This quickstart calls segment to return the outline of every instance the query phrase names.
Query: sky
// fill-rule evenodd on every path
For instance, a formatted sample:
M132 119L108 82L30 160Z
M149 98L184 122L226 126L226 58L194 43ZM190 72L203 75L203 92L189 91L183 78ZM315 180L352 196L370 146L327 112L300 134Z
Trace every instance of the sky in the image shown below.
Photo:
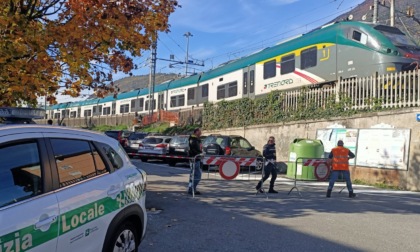
M292 37L308 32L327 23L336 17L349 11L365 0L177 0L182 7L177 9L169 16L170 33L158 33L156 73L176 73L182 75L202 72L216 67L222 63L248 55ZM138 65L138 69L132 71L133 76L150 74L150 66L149 61L150 51L144 51L142 57L134 58L134 63ZM188 71L185 64L176 64L170 67L171 62L167 61L172 54L175 61L184 62L187 57L188 48L188 60L205 66L188 65ZM114 74L114 81L130 76L122 73ZM64 102L75 100L67 97L60 96L57 101ZM193 35L185 36L188 32Z

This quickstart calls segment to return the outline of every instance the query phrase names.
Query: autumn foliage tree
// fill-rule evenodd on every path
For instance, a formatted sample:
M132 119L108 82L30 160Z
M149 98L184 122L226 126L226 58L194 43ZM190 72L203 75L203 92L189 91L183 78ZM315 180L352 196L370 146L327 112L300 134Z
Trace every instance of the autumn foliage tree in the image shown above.
M168 16L179 6L176 0L18 0L1 0L0 8L0 106L13 106L25 104L36 105L38 97L46 96L50 104L56 103L56 94L60 93L77 97L83 89L90 88L94 90L99 97L112 90L112 74L118 72L129 73L134 67L133 58L141 56L142 50L148 50L155 39L158 31L169 32Z

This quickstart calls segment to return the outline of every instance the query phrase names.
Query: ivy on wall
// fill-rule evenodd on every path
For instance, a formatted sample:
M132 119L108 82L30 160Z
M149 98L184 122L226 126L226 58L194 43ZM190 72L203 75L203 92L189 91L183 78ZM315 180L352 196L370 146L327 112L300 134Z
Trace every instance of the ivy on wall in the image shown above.
M370 104L369 108L359 109L354 109L352 99L343 93L338 94L338 98L334 95L325 96L322 100L309 94L311 89L303 88L296 93L296 96L291 99L286 100L284 91L273 91L266 96L254 99L245 98L229 101L222 100L216 104L210 103L205 103L203 113L203 128L208 130L235 127L240 127L263 124L305 120L326 119L337 117L350 116L362 112L383 110L381 100L365 100L365 104Z

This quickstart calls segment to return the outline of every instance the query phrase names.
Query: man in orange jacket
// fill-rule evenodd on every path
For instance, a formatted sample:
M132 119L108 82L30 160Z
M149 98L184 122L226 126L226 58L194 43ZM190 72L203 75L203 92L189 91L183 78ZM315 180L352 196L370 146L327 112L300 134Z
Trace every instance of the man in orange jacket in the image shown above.
M333 148L329 155L330 163L332 166L332 171L326 197L331 197L331 194L334 184L338 177L341 172L346 182L347 188L349 192L349 197L352 198L356 197L356 195L353 191L351 179L350 180L349 164L348 160L354 158L355 154L348 149L344 147L344 144L342 140L337 141L337 147Z

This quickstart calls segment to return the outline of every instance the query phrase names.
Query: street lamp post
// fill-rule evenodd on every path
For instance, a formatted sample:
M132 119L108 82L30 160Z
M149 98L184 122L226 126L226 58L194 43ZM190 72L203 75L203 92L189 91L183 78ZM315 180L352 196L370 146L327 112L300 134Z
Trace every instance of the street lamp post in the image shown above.
M188 32L183 35L187 38L187 42L186 57L185 62L186 66L186 70L185 74L187 77L188 73L188 65L189 59L188 61L189 55L188 56L189 52L189 37L190 37L194 36L189 32Z

